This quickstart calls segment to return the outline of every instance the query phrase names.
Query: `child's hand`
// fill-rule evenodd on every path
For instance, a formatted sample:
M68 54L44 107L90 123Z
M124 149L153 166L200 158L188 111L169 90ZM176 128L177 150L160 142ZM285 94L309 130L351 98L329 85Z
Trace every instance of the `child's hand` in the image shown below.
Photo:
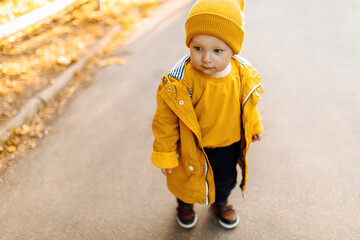
M252 142L259 141L261 141L262 137L262 133L259 133L252 136Z
M166 176L167 176L171 173L171 169L161 169L161 172Z

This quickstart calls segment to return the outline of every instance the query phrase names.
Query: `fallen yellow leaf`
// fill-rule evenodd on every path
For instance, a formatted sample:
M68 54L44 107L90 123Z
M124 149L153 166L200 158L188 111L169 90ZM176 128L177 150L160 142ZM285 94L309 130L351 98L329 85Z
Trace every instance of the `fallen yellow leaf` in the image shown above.
M21 141L19 137L18 136L14 136L12 139L12 143L15 145L18 145L20 142Z
M37 143L38 142L34 139L32 139L29 143L30 148L33 149L36 147Z
M15 152L17 148L15 147L17 146L12 145L7 147L6 146L6 150L11 153Z
M23 90L23 88L22 84L17 81L12 81L10 85L11 85L11 86L14 91L14 92L19 93Z
M57 59L57 63L61 64L62 65L70 65L71 61L71 59L65 56L59 56Z
M31 130L31 129L28 125L24 124L22 127L21 131L20 132L21 135L25 135L29 133Z
M4 96L5 95L8 93L8 89L7 88L3 82L0 82L0 95Z

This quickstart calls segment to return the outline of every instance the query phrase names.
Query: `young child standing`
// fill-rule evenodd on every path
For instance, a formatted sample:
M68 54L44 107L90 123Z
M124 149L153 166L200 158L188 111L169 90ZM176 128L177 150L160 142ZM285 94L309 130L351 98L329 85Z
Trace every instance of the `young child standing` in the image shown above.
M236 164L240 165L242 174L241 189L245 193L247 174L247 167L246 154L252 141L261 140L261 133L263 129L257 104L263 91L258 73L248 61L238 55L242 47L245 34L243 28L244 17L243 12L244 0L198 0L193 6L185 23L186 45L190 49L190 53L180 60L168 73L163 76L157 92L157 108L153 122L153 131L155 138L151 159L153 164L162 170L167 179L168 189L176 196L178 204L176 219L180 226L187 228L194 227L197 221L197 216L193 209L193 204L211 204L211 207L221 226L231 229L237 226L239 222L238 214L228 202L229 195L236 184L237 173Z

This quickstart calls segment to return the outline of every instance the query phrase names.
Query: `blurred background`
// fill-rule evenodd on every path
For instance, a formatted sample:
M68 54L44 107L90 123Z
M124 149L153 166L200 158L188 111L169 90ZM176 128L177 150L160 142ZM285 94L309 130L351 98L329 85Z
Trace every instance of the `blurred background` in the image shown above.
M260 73L264 90L259 106L265 129L262 141L251 146L248 156L249 169L247 191L247 199L243 202L240 190L234 189L229 200L238 211L241 219L238 228L228 232L219 226L207 206L194 206L200 217L197 226L188 232L178 226L175 220L176 200L167 190L165 178L150 162L153 138L151 124L156 107L156 91L162 75L186 54L184 23L195 0L134 1L96 0L17 1L1 0L0 6L0 239L241 239L273 239L360 240L360 81L360 4L358 0L246 1L245 43L241 53ZM57 84L59 77L70 70L68 81L59 91L54 92L50 101L35 98ZM23 112L24 106L32 106L33 112Z
M77 89L88 86L92 79L90 69L108 64L117 64L122 65L126 63L124 59L108 56L114 51L129 37L139 22L148 17L148 13L161 1L156 0L38 0L2 0L0 4L0 126L5 127L6 123L17 115L22 106L37 94L51 85L60 74L73 64L80 60L89 50L94 45L102 38L116 25L121 25L121 31L117 31L107 45L102 47L101 53L96 56L92 56L92 60L87 65L87 70L83 70L79 75L81 79L72 84L71 90L62 94L58 101L53 103L53 107L42 112L42 117L18 126L12 130L15 134L9 139L0 139L0 173L7 165L12 166L11 160L24 155L26 149L36 147L37 139L52 131L50 126L46 126L45 120L49 120L53 117L55 112L62 112L64 106L67 101Z

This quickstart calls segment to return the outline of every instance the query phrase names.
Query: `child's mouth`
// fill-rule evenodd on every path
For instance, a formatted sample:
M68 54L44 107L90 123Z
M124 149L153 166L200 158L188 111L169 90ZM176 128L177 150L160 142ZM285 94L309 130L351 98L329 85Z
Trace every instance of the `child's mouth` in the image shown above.
M213 69L213 67L208 67L202 66L204 69L209 70Z

